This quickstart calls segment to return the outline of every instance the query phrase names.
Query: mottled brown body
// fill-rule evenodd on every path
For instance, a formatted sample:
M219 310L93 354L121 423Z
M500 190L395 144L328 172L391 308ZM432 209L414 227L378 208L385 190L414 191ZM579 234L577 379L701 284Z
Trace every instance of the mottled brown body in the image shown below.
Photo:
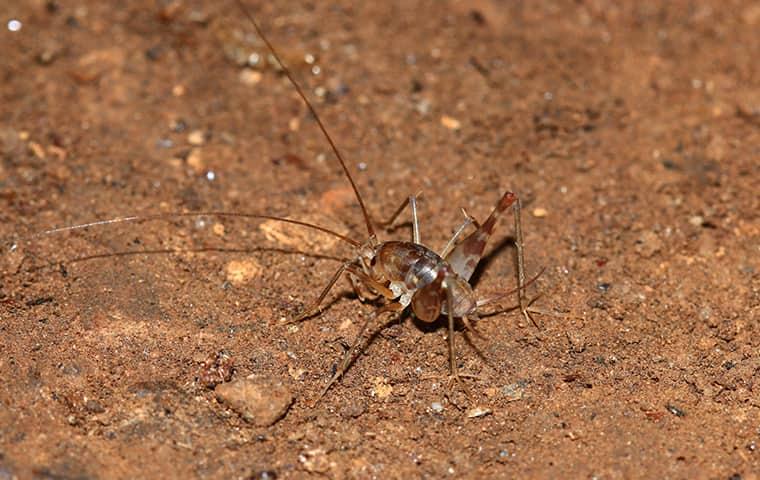
M389 301L365 321L352 347L347 353L341 365L323 391L322 396L350 365L354 349L359 345L366 329L373 318L388 312L400 315L409 305L417 318L425 322L434 322L443 314L448 318L450 374L452 378L459 378L455 359L454 336L454 318L460 318L468 330L472 330L472 322L478 318L478 308L495 302L503 298L504 294L487 299L478 299L469 283L470 279L480 260L500 214L510 207L513 207L518 258L518 299L522 313L531 320L528 307L524 305L522 291L525 285L520 218L520 206L517 195L507 190L503 195L485 222L480 224L465 212L466 219L440 254L421 244L416 209L416 197L412 196L399 207L386 225L391 225L408 204L412 210L413 242L395 241L379 242L367 214L369 237L366 242L358 247L356 257L343 264L334 275L315 302L293 321L299 321L318 313L322 302L342 274L347 272L357 294L361 297L357 284L357 280ZM477 226L475 230L459 242L459 237L471 223Z
M376 261L370 273L377 281L388 281L390 290L396 295L395 299L405 307L411 305L416 316L421 320L427 322L434 322L441 313L447 313L444 295L433 295L432 291L440 291L444 279L454 298L452 314L456 317L461 318L474 313L477 307L470 284L456 273L450 264L435 252L422 245L409 242L389 241L380 244L375 253ZM429 305L437 299L438 309Z

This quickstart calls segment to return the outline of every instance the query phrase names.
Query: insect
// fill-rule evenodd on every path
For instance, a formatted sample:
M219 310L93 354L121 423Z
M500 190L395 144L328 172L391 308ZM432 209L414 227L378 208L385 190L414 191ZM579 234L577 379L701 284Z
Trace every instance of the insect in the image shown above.
M367 317L339 366L322 390L317 400L323 397L348 369L370 324L384 314L399 316L409 309L423 322L433 322L443 315L448 321L449 376L454 381L466 375L458 373L454 337L455 319L461 319L468 331L474 331L473 325L484 307L496 303L517 291L519 307L525 318L533 322L530 305L525 295L526 280L519 197L509 190L503 194L487 219L481 223L463 211L465 218L441 252L436 252L422 243L417 212L417 195L409 196L386 222L377 222L372 219L344 158L314 107L253 16L240 0L235 1L248 19L310 112L330 147L352 189L362 213L367 232L366 240L360 241L327 228L300 220L253 213L208 211L202 211L129 216L46 230L42 235L125 222L200 216L238 217L278 221L316 230L335 237L351 245L355 249L353 255L342 263L313 302L290 322L298 322L320 314L324 301L340 278L346 275L361 298L360 285L386 302ZM510 208L513 213L517 256L517 287L513 290L488 298L480 298L474 291L469 282L484 252L487 243L495 228L498 217ZM380 241L375 228L390 226L407 208L411 210L413 232L411 241ZM466 235L469 226L474 226L474 231Z

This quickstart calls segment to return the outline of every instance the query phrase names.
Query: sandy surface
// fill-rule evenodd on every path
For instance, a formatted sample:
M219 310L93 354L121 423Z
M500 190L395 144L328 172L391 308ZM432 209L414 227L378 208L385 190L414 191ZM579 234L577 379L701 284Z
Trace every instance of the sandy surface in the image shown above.
M244 68L241 61L266 52L232 2L135 1L122 11L102 2L12 2L1 5L0 238L19 247L0 256L0 478L88 479L93 478L438 478L758 478L760 459L760 200L760 7L756 1L584 2L410 1L353 6L348 2L259 2L254 10L315 103L342 150L373 215L386 217L409 194L424 190L420 211L423 242L439 250L461 221L460 206L482 220L507 188L523 198L528 274L547 269L529 290L542 314L538 330L513 311L482 318L470 343L457 331L458 365L479 378L449 389L445 321L427 327L411 318L381 327L345 376L315 407L310 407L373 305L362 304L344 280L338 283L323 314L297 325L283 324L316 297L351 247L319 233L242 219L198 218L106 226L18 241L48 228L126 215L203 209L293 216L363 239L367 236L356 201L316 126L284 77L272 66ZM475 279L477 294L487 296L515 287L512 221L501 221ZM409 240L408 223L382 237ZM6 29L11 17L24 22L18 33Z

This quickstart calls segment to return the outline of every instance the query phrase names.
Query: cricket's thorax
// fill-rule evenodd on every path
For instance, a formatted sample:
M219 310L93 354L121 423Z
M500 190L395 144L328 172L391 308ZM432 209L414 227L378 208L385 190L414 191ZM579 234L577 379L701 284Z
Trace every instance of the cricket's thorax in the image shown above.
M472 292L469 284L455 273L449 264L436 253L425 246L408 242L392 241L380 244L375 251L376 261L373 267L373 272L376 278L389 282L389 287L400 303L406 307L410 304L415 293L434 282L442 272L447 285L452 291L454 299L454 315L463 315L467 313L475 306L461 300L467 298L466 294ZM441 292L442 312L446 313L445 302L445 293Z
M442 258L431 250L424 246L408 242L390 241L380 245L376 251L377 261L375 270L387 280L409 291L415 291L433 282L441 270L450 268Z

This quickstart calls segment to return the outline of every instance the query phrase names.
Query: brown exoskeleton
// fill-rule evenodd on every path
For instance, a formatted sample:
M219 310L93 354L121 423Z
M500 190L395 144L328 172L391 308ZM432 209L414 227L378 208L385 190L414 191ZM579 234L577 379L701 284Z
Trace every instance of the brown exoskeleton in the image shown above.
M340 378L350 363L354 348L359 345L366 329L372 319L386 312L400 313L410 306L416 317L423 322L435 322L442 313L448 317L450 375L455 381L459 378L455 358L454 335L454 318L461 318L468 330L472 330L471 321L477 319L479 308L501 299L505 295L479 300L468 282L481 258L487 242L493 231L499 214L511 206L515 215L516 241L518 252L518 295L521 311L531 321L529 305L524 302L523 289L525 285L523 251L519 212L520 206L518 198L514 193L508 191L503 196L486 221L460 243L456 243L465 228L475 220L468 216L440 254L421 244L420 240L415 196L410 197L402 206L411 205L413 217L413 242L395 241L380 242L372 230L372 223L367 223L370 235L367 241L359 247L357 256L340 267L313 305L294 320L298 321L317 312L321 303L340 275L345 272L356 277L367 286L390 301L375 311L365 322L339 368L321 393L320 398Z
M343 374L351 363L354 354L372 320L385 313L400 315L409 306L419 320L431 323L444 314L448 320L448 340L451 378L458 379L454 340L454 321L457 317L463 321L468 330L472 330L472 322L478 318L479 309L517 291L519 307L523 315L532 322L531 311L524 292L526 285L520 213L520 202L516 194L506 191L486 221L480 224L465 212L465 220L441 252L437 253L421 243L415 196L410 196L396 211L388 223L373 222L356 185L339 150L323 124L315 109L254 18L240 0L235 1L256 30L313 116L332 150L352 188L363 215L368 234L367 239L361 242L323 227L293 219L248 213L202 211L123 217L48 230L41 234L48 234L114 223L193 216L241 217L273 220L303 226L337 237L355 248L354 256L344 262L334 274L315 301L303 312L291 321L298 322L319 313L323 301L341 276L346 273L356 289L356 281L388 301L365 320L341 364L320 394L320 399ZM515 290L487 299L478 298L469 282L483 254L486 244L494 230L498 216L510 207L513 209L518 272L517 286ZM413 241L379 241L374 226L391 225L407 206L412 210ZM475 231L465 236L466 228L475 225Z

